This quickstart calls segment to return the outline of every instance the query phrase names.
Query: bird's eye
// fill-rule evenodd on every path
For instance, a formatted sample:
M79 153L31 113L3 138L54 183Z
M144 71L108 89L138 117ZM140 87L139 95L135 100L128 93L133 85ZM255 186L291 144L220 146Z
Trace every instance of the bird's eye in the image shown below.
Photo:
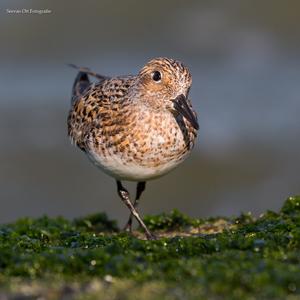
M154 71L152 74L152 79L157 82L159 82L161 79L161 73L158 71Z

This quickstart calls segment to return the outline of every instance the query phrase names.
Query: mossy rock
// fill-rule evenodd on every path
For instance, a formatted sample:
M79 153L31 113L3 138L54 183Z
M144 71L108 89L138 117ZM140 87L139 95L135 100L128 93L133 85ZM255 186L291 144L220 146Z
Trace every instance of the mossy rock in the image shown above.
M136 231L133 236L120 232L115 221L109 220L105 214L98 214L71 221L61 218L49 218L45 216L38 219L25 218L0 227L0 297L24 299L32 298L67 299L120 299L281 299L300 299L300 196L294 196L287 199L279 213L269 211L256 219L250 214L244 214L238 217L230 218L197 219L189 217L174 209L170 214L145 217L145 221L160 239L148 242L141 231Z

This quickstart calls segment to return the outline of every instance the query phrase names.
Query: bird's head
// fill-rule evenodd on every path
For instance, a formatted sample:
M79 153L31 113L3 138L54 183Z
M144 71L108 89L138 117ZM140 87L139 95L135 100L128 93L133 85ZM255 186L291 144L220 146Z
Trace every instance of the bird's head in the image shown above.
M188 120L195 129L199 128L197 120L188 103L188 95L192 82L192 78L188 68L184 66L181 62L172 59L164 58L155 58L150 61L142 68L137 77L136 87L136 91L140 100L145 102L146 105L150 106L154 109L161 110L167 110L174 114L175 116L179 114Z

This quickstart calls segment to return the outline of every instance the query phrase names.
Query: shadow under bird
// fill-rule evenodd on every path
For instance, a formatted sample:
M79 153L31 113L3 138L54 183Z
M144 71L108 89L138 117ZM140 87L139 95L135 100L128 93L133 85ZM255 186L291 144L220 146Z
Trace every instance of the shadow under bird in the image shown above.
M137 210L140 197L145 189L146 181L162 176L178 166L189 154L193 148L199 127L196 114L188 97L192 81L191 75L187 67L180 62L169 58L155 58L147 63L136 75L109 77L100 75L91 71L87 68L81 68L71 65L79 70L73 86L70 112L68 118L68 134L72 142L85 152L90 160L107 174L115 178L119 196L131 212L124 230L131 231L132 227L132 218L135 217L140 225L145 231L147 239L154 239L155 237L147 228ZM131 202L129 193L122 185L121 180L133 181L137 182L137 187L135 201ZM91 83L89 76L95 77L97 82Z

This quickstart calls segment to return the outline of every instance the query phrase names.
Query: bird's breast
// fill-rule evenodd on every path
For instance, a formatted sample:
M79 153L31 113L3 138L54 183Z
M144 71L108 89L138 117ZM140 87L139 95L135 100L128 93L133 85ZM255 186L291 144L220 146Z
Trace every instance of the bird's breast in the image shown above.
M164 175L173 169L185 159L193 147L196 136L196 132L181 119L176 120L172 114L168 113L156 113L145 111L139 111L138 113L133 112L127 116L129 122L116 122L112 129L107 124L105 128L98 127L96 132L91 132L88 141L88 155L91 160L104 171L117 179L139 181L152 179Z

